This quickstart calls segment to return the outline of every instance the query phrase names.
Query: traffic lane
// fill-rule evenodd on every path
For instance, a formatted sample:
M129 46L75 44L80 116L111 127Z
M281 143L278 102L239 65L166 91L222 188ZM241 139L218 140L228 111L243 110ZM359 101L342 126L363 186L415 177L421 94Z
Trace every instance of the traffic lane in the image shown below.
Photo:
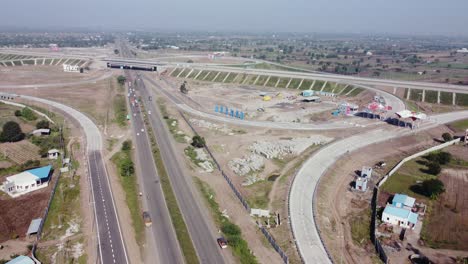
M170 218L168 209L166 205L162 189L159 183L159 177L156 170L149 139L147 135L139 106L132 106L133 120L133 126L136 142L137 156L139 164L143 173L142 178L143 186L143 199L146 199L147 208L153 221L151 229L151 233L155 241L156 249L159 259L163 263L183 263L184 259Z
M210 229L201 213L201 209L195 201L195 198L188 185L193 183L188 181L187 177L181 171L178 160L174 153L171 145L169 135L164 126L159 110L151 102L148 107L154 114L149 116L150 121L155 133L158 137L158 143L162 156L163 160L170 178L179 206L182 212L198 255L202 263L223 263L225 262L220 249L216 242L216 232ZM150 95L144 86L144 82L140 82L142 95L146 98Z
M106 177L101 155L99 151L93 151L89 153L90 157L90 172L93 182L92 186L96 211L97 229L98 227L100 246L100 251L102 254L102 259L103 263L128 263L128 261L122 238L119 225L116 219L117 215L114 207Z

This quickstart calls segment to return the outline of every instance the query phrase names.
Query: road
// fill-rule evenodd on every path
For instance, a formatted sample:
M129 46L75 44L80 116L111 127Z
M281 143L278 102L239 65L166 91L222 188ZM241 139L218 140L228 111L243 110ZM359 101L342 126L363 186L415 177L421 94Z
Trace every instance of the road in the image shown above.
M290 220L293 232L299 252L306 263L331 263L323 244L319 236L315 220L316 215L314 206L316 190L320 179L331 166L342 156L349 152L355 151L366 146L394 138L405 136L415 132L412 130L395 127L390 127L387 129L380 129L372 130L366 133L356 135L333 143L319 150L304 163L296 175L290 190L289 201L289 210ZM463 111L436 115L431 117L432 123L427 123L417 130L419 131L432 128L440 124L453 122L454 121L468 118L468 111Z
M139 178L139 185L143 194L143 204L144 210L148 211L152 219L153 223L151 227L146 230L148 247L146 247L147 263L183 263L184 259L170 217L166 203L153 157L150 141L146 132L141 130L146 128L138 106L132 106L130 103L133 136L136 150L137 177ZM126 75L128 82L133 82L132 74L127 71Z
M183 216L199 259L201 263L210 263L217 264L226 262L216 241L218 235L214 224L205 211L203 211L203 206L200 202L201 197L197 195L191 176L184 173L180 166L186 162L177 155L171 134L170 134L158 107L152 101L146 103L147 110L151 111L151 115L148 115L150 123L156 137L161 154L164 163L174 191L178 204ZM144 82L141 80L137 82L138 88L144 100L148 100L149 96L156 99L156 95L146 87Z
M128 258L118 218L114 200L110 186L109 177L105 167L102 155L102 138L99 130L95 124L86 116L80 112L68 106L49 100L29 96L21 95L21 98L45 104L64 112L80 123L86 136L88 160L89 177L91 186L95 216L95 221L97 229L98 247L100 263L106 264L109 263L129 263Z

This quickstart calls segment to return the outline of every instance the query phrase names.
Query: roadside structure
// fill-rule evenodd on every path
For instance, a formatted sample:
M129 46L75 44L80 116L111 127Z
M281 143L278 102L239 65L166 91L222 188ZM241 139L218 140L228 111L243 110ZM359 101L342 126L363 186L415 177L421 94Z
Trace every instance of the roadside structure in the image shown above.
M3 185L3 190L12 197L14 198L27 193L47 187L50 179L50 175L52 168L51 164L43 167L27 170L22 172L18 174L7 177Z
M30 257L21 255L5 263L8 264L35 264L35 263Z
M370 167L363 167L360 174L356 178L355 185L355 189L361 191L365 192L366 191L368 186L367 185L371 177L372 173L372 168Z

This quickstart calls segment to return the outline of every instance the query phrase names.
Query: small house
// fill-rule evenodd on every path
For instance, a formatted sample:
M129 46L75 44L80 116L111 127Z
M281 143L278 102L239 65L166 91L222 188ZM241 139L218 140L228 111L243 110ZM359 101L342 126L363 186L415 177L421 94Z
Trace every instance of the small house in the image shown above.
M52 168L51 164L43 167L27 170L22 172L18 174L7 177L3 185L3 188L6 193L13 197L16 197L33 191L47 187L50 179L50 175Z
M48 151L48 159L59 159L57 158L61 155L60 154L59 150L55 149L52 149Z
M387 204L383 212L382 217L382 221L393 225L397 225L404 228L411 228L413 229L417 222L418 218L418 214L413 212L412 210L415 203L415 198L402 194L395 194L392 200L392 204Z
M398 207L388 204L385 208L382 214L382 221L393 225L397 225L404 228L409 228L413 229L417 222L418 218L418 214L414 213L410 210Z
M314 91L312 90L304 90L301 95L304 97L310 97L314 95Z

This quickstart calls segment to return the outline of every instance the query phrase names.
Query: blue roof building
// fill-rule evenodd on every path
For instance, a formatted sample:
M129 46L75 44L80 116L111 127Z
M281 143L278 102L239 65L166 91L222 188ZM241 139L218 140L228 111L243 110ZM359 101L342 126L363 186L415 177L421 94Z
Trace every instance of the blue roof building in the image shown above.
M412 212L411 210L415 203L415 199L406 195L400 194L396 194L393 199L391 204L387 204L382 214L382 221L389 224L396 225L400 226L404 228L411 228L413 229L416 224L418 220L418 214Z
M50 165L47 166L46 166L29 170L26 171L33 175L34 175L41 179L41 180L48 179L52 166Z
M7 262L6 264L35 264L35 263L30 257L21 255Z
M398 207L403 208L405 208L412 209L415 203L415 198L407 196L408 195L402 194L395 194L394 198L392 200L392 205Z

